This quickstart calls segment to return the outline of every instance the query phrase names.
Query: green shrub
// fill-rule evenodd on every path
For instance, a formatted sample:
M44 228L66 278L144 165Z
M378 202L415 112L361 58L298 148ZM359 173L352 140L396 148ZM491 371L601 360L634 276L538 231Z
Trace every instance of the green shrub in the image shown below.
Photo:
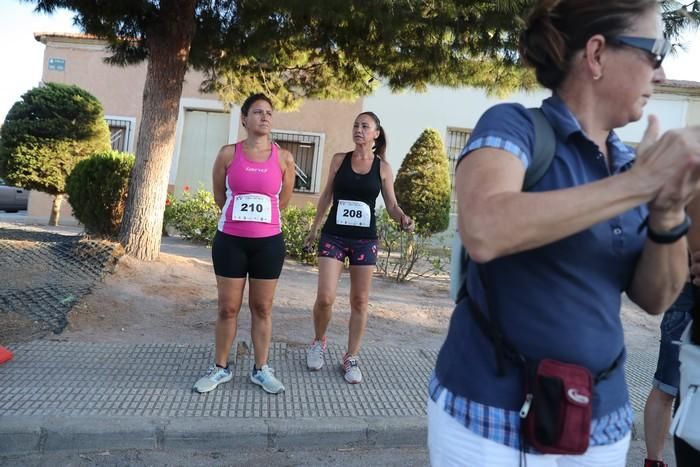
M317 257L316 259L317 243L311 251L304 251L304 242L310 230L311 225L316 214L316 208L310 203L302 209L295 206L288 206L282 213L282 230L284 238L286 250L286 254L290 257L307 264L317 264Z
M167 197L164 219L164 226L171 226L176 230L186 239L211 244L218 225L220 210L216 204L212 193L201 188L193 195L187 188L179 201L171 195Z
M96 154L77 163L66 181L66 191L75 216L84 226L88 233L109 238L116 237L123 217L128 189L129 178L134 164L134 156L129 154L115 151L108 151L103 153Z
M448 266L450 254L446 247L438 248L432 248L430 235L425 235L401 230L398 225L389 215L384 207L377 211L377 232L379 243L379 249L376 268L384 277L391 278L399 282L407 281L414 277L434 276L438 274L445 273ZM420 225L416 223L416 232L420 231Z
M217 229L220 216L220 209L216 205L212 194L206 190L200 189L193 196L186 186L183 197L179 200L171 194L168 195L164 212L164 225L163 230L165 234L168 227L173 228L186 239L205 242L210 244ZM282 230L285 242L286 254L306 264L316 264L315 250L307 252L304 251L304 242L312 224L316 211L312 204L308 204L305 208L290 206L281 212Z
M450 183L448 158L440 135L435 129L426 129L413 145L403 161L396 178L394 185L397 199L401 207L406 214L413 218L416 224L416 232L421 235L426 236L446 230L449 223L451 187Z

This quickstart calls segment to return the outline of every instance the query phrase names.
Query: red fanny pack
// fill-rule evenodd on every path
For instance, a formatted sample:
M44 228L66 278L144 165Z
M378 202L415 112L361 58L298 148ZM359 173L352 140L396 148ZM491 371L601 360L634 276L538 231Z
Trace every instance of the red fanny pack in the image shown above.
M593 377L590 371L584 367L551 359L530 360L510 344L505 338L499 327L497 320L488 304L488 293L484 297L486 301L486 313L481 312L481 307L466 290L464 296L469 302L469 310L476 323L494 347L498 376L504 376L506 372L506 362L509 361L523 370L525 387L525 400L519 414L522 420L521 427L523 453L529 445L544 454L582 454L588 449L591 429L593 391L594 385L606 378L618 367L624 356L624 348L608 368ZM485 292L488 290L482 269L485 265L476 265Z
M593 378L587 368L550 359L545 359L538 362L527 365L527 374L525 378L525 401L520 411L520 416L523 420L522 425L522 433L528 443L540 452L548 454L582 454L588 449L592 416Z

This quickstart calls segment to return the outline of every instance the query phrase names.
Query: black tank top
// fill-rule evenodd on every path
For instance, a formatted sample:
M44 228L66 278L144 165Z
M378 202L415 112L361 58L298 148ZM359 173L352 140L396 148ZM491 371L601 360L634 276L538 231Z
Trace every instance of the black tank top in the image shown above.
M377 198L381 191L380 160L376 155L371 168L367 174L358 174L353 171L351 163L352 152L347 152L333 181L333 203L329 214L322 230L323 233L350 238L377 239L376 227L375 204Z

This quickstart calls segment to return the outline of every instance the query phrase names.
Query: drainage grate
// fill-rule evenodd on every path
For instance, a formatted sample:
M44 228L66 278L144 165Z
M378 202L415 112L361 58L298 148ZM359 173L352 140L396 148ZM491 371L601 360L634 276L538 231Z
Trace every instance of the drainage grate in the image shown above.
M71 236L30 230L15 226L0 226L0 288L0 319L17 323L26 320L40 331L48 329L59 334L67 324L67 314L78 300L90 291L106 270L113 267L121 252L118 244L99 240L91 240L81 236ZM17 326L0 327L0 338L7 342L16 334ZM3 335L7 331L11 336Z

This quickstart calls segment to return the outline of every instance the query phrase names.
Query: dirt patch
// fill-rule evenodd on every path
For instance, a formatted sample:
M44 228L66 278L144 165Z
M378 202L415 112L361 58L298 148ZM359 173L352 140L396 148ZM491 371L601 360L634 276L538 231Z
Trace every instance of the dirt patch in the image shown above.
M47 337L51 334L51 329L48 323L39 321L32 320L26 317L13 312L9 312L0 314L0 344L15 343L24 342Z
M180 240L165 238L163 245L163 253L157 262L142 262L129 257L122 257L114 269L92 288L91 292L78 301L68 315L68 326L60 335L49 334L41 323L16 316L6 315L8 325L1 326L0 342L8 343L42 337L73 341L124 343L212 343L217 304L216 286L209 249ZM439 348L444 338L453 306L448 296L449 279L445 276L428 279L419 279L400 284L376 276L370 298L370 316L363 344L392 347ZM311 313L317 285L318 269L287 260L278 284L273 312L273 340L294 345L307 345L313 334ZM622 315L629 351L647 351L658 343L660 317L647 316L626 299L623 303ZM328 333L329 341L338 344L346 344L349 315L349 275L346 271L341 277L333 316ZM250 313L245 298L238 326L238 341L250 341Z
M158 261L147 263L125 257L121 259L114 273L109 275L75 306L69 316L69 324L59 339L99 342L144 343L160 342L203 343L212 342L217 303L215 280L212 266L202 251L189 251L190 257L162 254ZM370 303L370 318L363 344L396 347L407 345L426 348L436 348L441 344L453 306L447 296L447 278L425 279L399 284L375 277ZM278 285L273 313L273 340L294 345L305 345L311 340L313 331L311 312L316 291L318 269L287 260ZM346 341L349 315L349 273L342 273L328 339L339 344ZM250 340L250 313L245 299L238 325L238 340ZM192 246L189 250L199 250L204 248Z

